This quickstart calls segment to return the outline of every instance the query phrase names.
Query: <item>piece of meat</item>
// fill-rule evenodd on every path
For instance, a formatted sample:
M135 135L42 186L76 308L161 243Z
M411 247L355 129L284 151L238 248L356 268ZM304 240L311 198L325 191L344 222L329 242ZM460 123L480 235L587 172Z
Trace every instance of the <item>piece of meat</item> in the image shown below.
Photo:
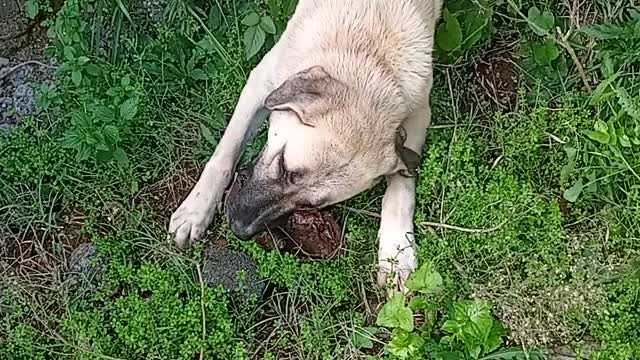
M265 248L271 250L276 248L296 254L315 258L330 257L336 255L343 246L340 228L335 218L332 213L328 211L308 210L298 210L289 217L284 227L269 230L257 236L256 241Z

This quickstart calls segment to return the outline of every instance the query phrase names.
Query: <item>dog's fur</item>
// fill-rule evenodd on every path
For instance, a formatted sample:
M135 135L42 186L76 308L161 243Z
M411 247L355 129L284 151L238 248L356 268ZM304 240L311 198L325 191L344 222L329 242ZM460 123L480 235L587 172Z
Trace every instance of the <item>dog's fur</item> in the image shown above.
M171 218L169 229L180 247L202 237L222 203L223 195L232 180L236 164L243 150L265 118L270 114L268 141L256 164L239 175L238 191L231 193L226 202L232 230L238 237L249 238L272 222L300 207L324 207L347 199L373 186L383 178L387 179L387 189L383 199L379 237L379 284L386 285L389 281L403 291L407 276L416 266L413 224L415 197L415 179L406 173L417 164L410 154L420 154L425 140L425 133L430 121L429 95L432 84L432 52L435 28L442 0L301 0L280 40L251 73L224 135L194 188Z

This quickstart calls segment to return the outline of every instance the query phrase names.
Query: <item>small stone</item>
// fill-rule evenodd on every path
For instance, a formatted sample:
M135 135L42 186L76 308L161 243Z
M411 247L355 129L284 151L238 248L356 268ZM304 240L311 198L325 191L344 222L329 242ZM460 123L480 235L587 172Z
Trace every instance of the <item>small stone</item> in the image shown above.
M2 57L0 57L0 68L7 66L9 63L9 59Z
M30 85L25 83L17 86L14 92L13 101L17 115L26 116L35 113L36 109L35 101L34 96L34 92Z
M216 286L221 285L229 292L233 295L244 294L251 294L261 298L266 288L266 282L258 274L256 262L249 256L243 253L229 249L225 246L219 246L214 244L208 247L205 252L204 261L202 267L202 273L203 281L211 286Z
M66 271L64 275L65 287L68 292L76 294L92 290L99 283L106 268L106 261L98 255L96 245L91 243L82 243L72 251L68 258Z

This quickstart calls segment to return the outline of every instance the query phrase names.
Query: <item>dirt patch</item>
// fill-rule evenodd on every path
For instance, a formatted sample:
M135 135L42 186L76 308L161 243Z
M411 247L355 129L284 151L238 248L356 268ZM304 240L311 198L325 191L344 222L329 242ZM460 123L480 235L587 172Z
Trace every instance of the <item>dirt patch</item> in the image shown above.
M4 24L0 28L0 57L7 57L13 54L18 49L22 48L29 39L32 30L35 26L35 22L25 17L25 13L22 7L23 1L13 0L0 0L0 23Z
M573 210L571 203L569 203L562 195L558 195L558 200L559 208L562 214L567 216L570 215Z
M512 58L511 51L503 51L499 52L488 52L479 57L475 65L476 78L480 89L479 94L492 102L500 108L512 111L516 108L518 98L519 76L515 63Z
M185 162L180 169L175 170L172 175L148 186L144 188L134 201L145 205L152 209L156 220L160 223L168 224L171 215L177 208L182 201L189 193L197 181L202 169L202 167L192 163Z
M331 257L337 255L344 247L343 239L341 235L340 227L332 213L328 211L308 210L300 210L293 213L282 228L273 229L256 237L256 241L265 248L271 250L275 248L293 253L311 257Z
M568 272L557 272L545 279L540 279L535 283L512 277L509 268L510 259L505 259L505 268L497 271L492 283L473 285L474 292L473 297L488 301L493 304L494 311L498 319L510 330L509 339L512 343L524 345L528 347L549 348L571 343L582 339L592 320L602 315L606 298L606 289L600 278L609 276L620 261L613 254L606 255L596 230L592 232L573 236L567 239L567 257L571 263Z
M470 55L446 73L446 82L434 85L447 92L450 99L458 109L461 114L471 114L476 119L477 123L492 127L496 110L511 112L516 110L518 105L518 94L521 81L521 75L515 58L517 51L514 47L515 40L511 39L499 39L490 49L483 51L479 50Z
M45 227L41 224L27 227L16 232L6 228L0 228L0 237L2 241L0 245L0 279L21 284L21 289L32 291L46 297L49 291L56 291L63 283L66 264L80 244L87 242L88 238L81 232L84 217L81 213L73 211L63 211L52 223Z

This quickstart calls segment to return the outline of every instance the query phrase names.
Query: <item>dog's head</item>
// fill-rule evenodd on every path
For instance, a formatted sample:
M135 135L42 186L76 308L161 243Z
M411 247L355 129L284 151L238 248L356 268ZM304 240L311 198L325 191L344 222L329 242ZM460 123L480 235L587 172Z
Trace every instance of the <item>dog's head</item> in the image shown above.
M401 121L400 114L389 101L365 95L332 77L321 67L317 66L295 74L267 97L265 107L271 111L267 143L258 159L248 168L240 170L228 196L226 205L232 231L240 238L247 239L299 208L321 208L350 198L372 187L387 175L415 168L417 155L404 148L400 125Z

